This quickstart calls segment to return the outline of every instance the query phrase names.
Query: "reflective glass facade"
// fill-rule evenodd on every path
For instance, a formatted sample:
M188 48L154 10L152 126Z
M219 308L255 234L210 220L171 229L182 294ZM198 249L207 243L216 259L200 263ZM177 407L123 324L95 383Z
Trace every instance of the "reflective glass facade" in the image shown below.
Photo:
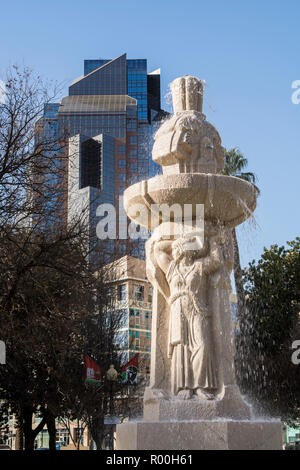
M147 59L127 59L126 64L126 72L125 70L127 83L126 94L138 100L138 119L141 121L148 121L148 99L147 76ZM110 62L108 59L96 59L94 60L84 60L84 74L85 76L97 70ZM121 94L121 89L116 94ZM121 57L126 57L125 55ZM101 72L101 69L98 71Z
M78 134L82 134L88 137L92 137L101 134L105 134L117 138L125 138L126 130L126 115L115 115L115 116L103 114L85 114L81 115L75 114L68 114L60 113L59 118L59 126L61 135L65 135L72 136Z
M127 81L128 85L127 94L137 99L138 103L138 117L139 121L148 121L148 112L147 89L147 60L143 59L138 59L136 60L127 60Z
M149 177L153 171L151 155L153 131L158 127L156 122L152 127L152 117L163 113L160 109L160 73L147 74L147 59L128 59L124 54L116 59L90 59L84 61L84 75L73 82L69 88L69 95L58 104L54 103L45 107L44 119L53 122L56 135L62 137L83 136L86 141L81 150L80 188L93 187L93 195L97 198L93 202L93 212L97 204L112 203L117 209L117 221L118 219L119 195L123 194L125 188L133 183ZM144 241L131 242L123 240L116 244L120 249L120 255L126 251L136 256L144 257ZM101 145L97 142L92 140L96 136L101 136ZM93 225L98 222L93 216Z
M69 95L123 95L127 94L126 60L126 56L125 54L117 58L107 62L84 76L84 78L74 82L69 88Z

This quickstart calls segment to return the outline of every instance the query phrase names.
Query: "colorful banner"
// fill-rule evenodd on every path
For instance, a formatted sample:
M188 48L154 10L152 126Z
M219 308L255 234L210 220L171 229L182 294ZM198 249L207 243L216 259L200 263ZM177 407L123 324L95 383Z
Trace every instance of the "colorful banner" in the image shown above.
M122 367L122 383L125 384L132 385L136 385L138 380L138 354L134 354L136 355L128 362L124 365Z
M99 385L101 384L103 376L103 373L101 369L96 362L91 359L88 355L85 355L85 382L98 384Z

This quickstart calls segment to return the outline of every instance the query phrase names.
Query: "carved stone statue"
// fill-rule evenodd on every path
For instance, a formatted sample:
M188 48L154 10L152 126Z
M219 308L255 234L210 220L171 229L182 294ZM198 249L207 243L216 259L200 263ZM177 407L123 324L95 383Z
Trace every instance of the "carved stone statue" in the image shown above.
M168 356L171 360L171 393L182 399L188 399L195 395L202 399L215 399L214 394L218 388L212 330L212 322L213 310L209 300L215 294L212 290L216 288L223 277L219 274L223 268L225 239L219 230L208 224L206 231L207 237L203 247L196 250L190 250L191 242L195 243L195 237L178 238L174 240L154 239L147 260L147 270L148 276L155 286L156 284L164 296L169 307ZM225 250L228 255L228 250L226 246Z
M202 112L202 106L203 86L202 81L194 77L187 76L176 79L171 86L173 98L173 105L175 113L170 119L163 124L156 134L153 150L153 160L157 163L161 164L163 168L163 174L182 173L220 173L224 167L224 150L221 144L221 139L217 131L210 123L206 121L205 116Z
M124 191L124 206L129 217L137 223L152 231L152 236L146 243L146 266L148 278L153 285L153 302L150 382L144 393L144 421L118 425L118 449L180 449L279 448L281 441L281 430L279 422L272 425L251 422L251 409L241 395L235 380L234 365L233 337L229 296L231 290L230 279L233 263L231 228L243 222L256 207L256 190L251 184L240 179L220 174L224 166L224 152L218 132L207 120L202 112L203 92L203 82L195 77L186 76L175 79L171 85L174 115L164 122L156 134L152 153L154 161L162 166L162 175L134 184ZM187 203L193 207L184 221L173 211L173 218L167 224L159 207L178 205L183 212ZM204 241L201 234L203 229L193 225L197 218L199 204L204 212ZM270 444L265 445L267 432Z

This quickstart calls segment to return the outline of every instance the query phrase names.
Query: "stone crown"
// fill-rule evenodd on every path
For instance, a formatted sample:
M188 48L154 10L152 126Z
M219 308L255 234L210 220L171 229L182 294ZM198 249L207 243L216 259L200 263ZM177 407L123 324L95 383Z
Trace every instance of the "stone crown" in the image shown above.
M185 75L174 80L170 85L172 96L173 105L174 113L176 113L188 110L193 110L202 113L203 97L203 81L193 76Z

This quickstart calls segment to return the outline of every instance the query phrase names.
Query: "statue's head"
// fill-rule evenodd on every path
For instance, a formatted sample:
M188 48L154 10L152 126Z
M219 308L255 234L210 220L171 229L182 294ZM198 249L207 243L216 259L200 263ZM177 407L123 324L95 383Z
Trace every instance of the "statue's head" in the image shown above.
M155 139L153 149L153 160L163 166L163 173L218 173L224 168L224 150L221 144L220 136L214 127L206 121L205 116L202 112L203 86L203 82L195 77L184 76L173 81L171 85L173 103L175 114L169 119L165 121L155 135Z

